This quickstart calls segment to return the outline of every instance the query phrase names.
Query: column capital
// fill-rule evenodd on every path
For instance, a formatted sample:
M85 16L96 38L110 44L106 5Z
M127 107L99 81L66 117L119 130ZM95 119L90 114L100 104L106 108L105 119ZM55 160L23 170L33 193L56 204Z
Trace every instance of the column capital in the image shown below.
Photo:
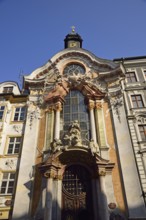
M59 101L54 104L54 109L57 111L61 111L62 109L62 103Z
M106 175L106 171L105 168L99 168L98 173L99 176L105 176Z
M63 180L63 175L57 175L56 178L58 180Z
M88 106L89 110L91 110L95 108L95 102L93 100L89 100L88 102Z
M48 106L45 110L45 112L52 112L54 109L52 105L50 106Z
M51 170L46 170L48 171L44 172L44 177L49 178L54 178L52 179L56 178L56 172L55 172Z
M103 106L102 105L101 101L96 101L95 104L95 109L102 109Z

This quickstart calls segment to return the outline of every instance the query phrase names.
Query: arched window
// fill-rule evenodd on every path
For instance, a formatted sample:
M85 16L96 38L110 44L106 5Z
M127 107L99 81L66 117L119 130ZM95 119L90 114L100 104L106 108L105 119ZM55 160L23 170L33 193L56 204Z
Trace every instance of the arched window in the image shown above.
M87 107L84 102L84 97L81 92L80 92L76 90L71 90L67 96L65 98L65 102L63 106L63 109L61 117L61 125L62 135L68 131L69 126L74 120L78 120L80 124L82 141L83 141L84 145L90 138L89 121L88 111L87 113Z

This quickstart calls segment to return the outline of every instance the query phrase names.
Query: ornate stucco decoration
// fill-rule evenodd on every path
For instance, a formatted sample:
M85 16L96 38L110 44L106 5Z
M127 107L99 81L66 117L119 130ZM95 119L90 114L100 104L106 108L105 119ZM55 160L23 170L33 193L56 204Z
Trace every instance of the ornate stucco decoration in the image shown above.
M22 126L20 125L13 125L13 129L18 133L21 133L22 131Z
M113 96L113 97L109 95L108 97L109 99L109 108L107 112L106 113L107 115L109 111L113 108L113 111L115 115L117 115L119 122L121 122L121 116L120 107L123 106L123 98L121 94L117 95L119 96Z
M42 172L44 176L48 178L61 179L63 178L63 174L66 167L72 164L80 164L85 166L88 167L89 171L91 172L91 176L94 178L98 178L100 174L101 175L105 175L110 172L112 172L112 170L114 167L114 163L109 162L109 161L102 158L98 155L96 154L92 155L90 151L87 150L83 151L81 149L75 150L77 149L71 149L71 148L67 150L69 151L59 151L49 155L48 159L41 164L39 166L40 171Z
M40 119L40 112L39 107L35 104L37 103L33 102L28 101L27 104L28 108L28 112L27 116L29 120L29 122L30 130L32 128L33 122L35 119Z
M45 92L44 97L44 101L48 103L53 103L57 101L55 100L61 100L63 103L64 99L64 98L68 93L70 89L76 89L82 92L84 96L90 99L102 99L105 95L106 87L100 86L105 83L102 83L98 82L96 78L90 78L85 75L78 74L74 75L70 75L68 76L64 75L59 77L60 79L54 82L54 86L51 87L54 88L49 91Z
M51 152L49 153L62 152L70 150L68 149L73 149L78 150L90 152L92 155L100 153L99 152L99 147L92 139L90 140L88 145L84 145L82 142L80 126L78 121L76 120L72 122L69 127L68 132L66 132L61 140L55 138L51 144ZM44 152L47 153L49 152Z
M76 119L70 126L67 135L66 133L63 139L63 144L66 146L82 146L81 133L79 123Z
M63 81L64 82L56 83L57 84L53 86L55 87L48 93L44 94L44 101L47 102L51 103L55 102L59 100L64 100L64 97L68 94L69 90L69 87L67 82Z
M135 122L137 122L139 124L146 124L146 114L144 113L137 114L136 112L135 117L134 123Z
M5 161L4 168L7 170L11 169L9 170L15 170L17 165L17 159L16 158L14 159L8 159Z
M82 147L81 148L83 147L81 136L81 133L79 124L77 120L75 120L70 126L67 133L63 136L62 140L60 140L54 139L54 140L51 145L52 151L53 153L57 151L61 151L68 150L68 148L73 148L80 147L78 148Z
M120 78L124 76L124 69L122 65L117 64L112 61L101 59L97 57L88 51L84 50L85 49L78 48L77 50L71 49L67 49L60 52L50 59L47 64L40 68L34 71L30 76L26 76L24 77L25 81L25 86L26 88L31 87L43 87L45 92L48 91L52 90L56 84L57 83L58 84L63 81L67 81L70 88L78 86L82 84L87 84L94 89L98 89L103 92L106 92L109 85L111 87L110 83L114 83L120 75ZM79 74L78 75L74 74L67 76L63 75L62 71L63 70L59 68L73 61L75 62L82 63L82 65L86 66L86 71L85 75Z
M50 59L47 64L33 72L32 75L32 77L28 80L31 81L31 79L43 79L47 74L50 70L53 70L54 74L58 73L58 65L59 63L63 63L64 60L69 60L69 59L81 61L81 62L83 61L91 70L91 68L95 71L99 72L103 72L103 78L109 71L113 75L120 71L122 67L119 67L119 64L117 64L112 61L107 60L98 58L93 54L88 51L87 51L83 49L79 48L75 50L73 49L67 49L60 52Z
M113 61L101 59L95 56L90 52L80 48L76 50L70 48L60 52L50 59L47 64L40 68L36 70L29 76L24 77L25 81L24 83L26 88L35 88L42 91L42 94L37 95L41 101L39 107L46 106L56 103L58 100L63 103L65 97L71 89L75 89L81 91L83 95L88 99L96 100L100 100L106 98L112 102L109 102L114 108L115 113L120 121L120 108L122 104L122 100L118 97L122 96L122 90L120 85L125 73L123 66L113 62ZM71 63L76 63L80 64L85 67L85 74L78 73L66 74L63 71L66 65Z

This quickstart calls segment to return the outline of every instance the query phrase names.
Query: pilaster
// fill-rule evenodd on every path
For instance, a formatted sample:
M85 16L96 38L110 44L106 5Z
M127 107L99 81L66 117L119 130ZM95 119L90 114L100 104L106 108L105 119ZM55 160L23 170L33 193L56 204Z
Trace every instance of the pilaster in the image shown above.
M114 105L111 104L113 119L114 124L115 128L115 135L117 142L116 148L117 148L120 163L121 169L121 175L123 179L124 188L126 196L127 207L127 211L129 214L129 218L138 218L138 219L142 218L146 215L146 211L143 198L142 196L142 192L139 180L138 171L137 172L136 161L134 155L133 149L130 137L129 129L128 127L127 120L124 107L121 103L121 105L117 105L118 111L120 115L121 120L119 120L119 118L117 114L115 114L115 112Z
M53 129L51 128L54 128L54 112L53 107L49 107L46 111L46 127L45 142L45 150L49 150L48 149L50 145L53 140Z
M93 100L89 100L88 107L89 108L90 120L91 134L91 139L94 140L95 143L97 143L96 131L95 127L95 123L94 112L95 104Z
M105 148L106 146L106 138L105 133L104 122L102 105L101 101L96 101L95 106L95 116L97 129L98 139L99 144L100 148Z
M55 107L54 105L56 113L55 118L55 126L54 135L54 139L60 139L60 113L62 109L62 105L60 101L58 101L55 105Z
M99 168L98 172L99 178L99 188L100 190L99 195L101 195L97 197L99 197L99 206L100 220L109 220L108 208L107 201L106 191L105 184L105 180L106 172L105 168Z
M46 200L45 209L45 213L44 220L52 220L52 201L53 201L52 199L53 195L52 190L53 192L53 179L51 176L47 179L46 194Z

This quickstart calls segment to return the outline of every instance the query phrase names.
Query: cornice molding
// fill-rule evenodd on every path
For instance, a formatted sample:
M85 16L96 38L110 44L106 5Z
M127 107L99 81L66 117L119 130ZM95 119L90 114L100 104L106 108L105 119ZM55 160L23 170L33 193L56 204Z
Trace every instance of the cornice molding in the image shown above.
M99 68L103 68L101 75L100 73L101 77L102 78L106 76L106 78L109 73L111 73L113 77L113 74L122 74L123 70L121 64L117 64L114 62L110 60L107 60L101 59L97 57L88 51L82 49L78 50L70 50L66 49L68 50L63 50L63 51L57 54L52 58L49 60L47 64L40 68L39 68L33 72L29 76L25 76L24 79L24 84L30 83L35 80L35 83L37 83L39 78L40 81L43 81L44 79L50 71L53 71L53 74L57 74L59 73L59 69L57 67L58 63L62 61L63 60L75 58L73 59L77 60L81 60L85 61L86 65L88 62L88 67L91 68L91 67L96 70L97 66Z

